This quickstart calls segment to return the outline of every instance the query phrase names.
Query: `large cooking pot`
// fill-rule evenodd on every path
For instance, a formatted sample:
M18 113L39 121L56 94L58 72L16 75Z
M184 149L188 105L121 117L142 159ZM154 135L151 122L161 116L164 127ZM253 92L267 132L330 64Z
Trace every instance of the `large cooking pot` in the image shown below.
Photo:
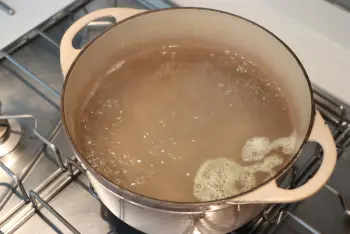
M336 161L336 147L329 129L320 115L315 108L310 82L302 65L291 49L272 33L255 23L235 15L215 10L195 8L188 8L166 9L154 11L144 11L133 9L112 8L93 12L81 18L68 29L61 42L61 64L65 79L62 95L61 111L64 128L68 138L79 160L87 171L88 176L100 199L117 217L135 228L147 233L225 233L233 230L253 219L263 208L265 203L286 203L298 201L307 198L319 190L326 182L334 169ZM124 48L160 38L193 40L204 39L238 48L253 57L257 63L269 70L283 87L290 100L296 114L297 124L297 152L287 165L273 177L257 187L238 195L217 201L190 203L179 203L162 201L145 197L122 188L105 178L89 165L77 144L78 139L82 137L81 133L75 131L75 125L84 104L98 86L100 76L115 62L115 58ZM285 175L288 170L297 160L304 144L309 141L319 142L323 149L323 160L316 174L305 184L295 189L289 190L278 187L276 180ZM111 16L117 19L117 24L79 50L72 48L72 38L89 22L105 16Z

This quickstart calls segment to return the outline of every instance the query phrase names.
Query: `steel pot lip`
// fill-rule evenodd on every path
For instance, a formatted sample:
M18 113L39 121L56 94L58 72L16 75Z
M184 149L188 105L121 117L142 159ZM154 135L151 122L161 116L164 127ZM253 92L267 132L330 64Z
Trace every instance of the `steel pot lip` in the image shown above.
M298 158L304 145L308 140L312 130L316 111L314 101L311 83L306 71L301 62L291 48L278 37L270 31L262 26L250 20L238 15L223 11L209 8L191 7L179 7L175 8L168 8L142 12L138 14L118 22L107 30L96 37L86 44L74 60L67 73L64 81L61 98L61 114L64 130L69 142L77 156L92 175L106 188L120 197L138 206L169 212L196 213L218 210L233 205L232 199L236 198L260 188L270 182L275 180L288 171ZM64 113L65 107L64 103L66 88L68 84L70 75L75 65L79 59L90 46L99 38L109 31L122 24L134 18L149 14L166 11L175 11L178 10L192 10L209 11L230 16L247 22L261 29L270 35L283 45L286 50L291 54L301 69L307 82L310 94L311 101L310 116L310 121L307 132L300 147L290 161L277 173L266 181L251 189L242 193L226 198L218 200L205 202L175 202L156 199L140 195L120 187L106 178L94 169L84 158L75 145L68 129ZM258 203L258 201L256 202L252 201L252 203Z

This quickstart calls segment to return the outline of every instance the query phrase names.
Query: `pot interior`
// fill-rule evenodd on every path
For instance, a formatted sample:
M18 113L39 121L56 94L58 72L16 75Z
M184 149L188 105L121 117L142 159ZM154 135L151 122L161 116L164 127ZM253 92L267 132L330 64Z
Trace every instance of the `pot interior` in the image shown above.
M83 137L76 125L78 120L82 118L82 111L98 89L107 71L114 67L117 61L147 47L158 45L188 45L193 44L211 47L234 49L241 55L252 60L266 71L282 89L291 107L296 135L293 153L297 152L308 136L311 125L313 106L310 83L302 66L299 61L290 49L276 37L261 27L249 21L233 15L212 10L188 8L178 8L180 9L163 10L143 14L121 22L100 36L85 48L73 64L66 78L62 102L62 112L65 128L74 147L88 168L97 173L84 159L84 153L81 141Z

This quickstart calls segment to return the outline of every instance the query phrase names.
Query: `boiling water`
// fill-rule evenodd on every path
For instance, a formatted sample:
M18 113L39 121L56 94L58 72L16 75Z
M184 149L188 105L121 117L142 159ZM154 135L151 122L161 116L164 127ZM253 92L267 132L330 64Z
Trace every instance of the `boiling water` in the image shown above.
M171 46L143 50L118 62L109 70L95 94L89 101L78 124L78 130L84 133L83 150L87 160L95 169L107 178L122 187L146 196L159 199L179 202L204 201L227 197L252 188L273 175L290 160L290 155L294 152L295 136L291 111L280 87L258 68L255 64L228 50L215 50L201 47Z

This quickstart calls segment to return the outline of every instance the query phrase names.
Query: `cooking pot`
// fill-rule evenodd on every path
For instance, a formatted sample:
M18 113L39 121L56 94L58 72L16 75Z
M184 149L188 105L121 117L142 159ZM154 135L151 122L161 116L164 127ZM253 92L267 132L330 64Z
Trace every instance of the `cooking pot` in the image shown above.
M100 199L117 217L135 228L147 233L223 233L232 231L254 218L263 208L266 203L287 203L294 202L307 198L319 190L326 182L334 169L336 161L336 147L330 131L325 122L315 108L310 81L300 61L288 46L266 29L253 22L236 15L216 10L196 8L179 8L150 11L122 8L97 10L81 18L68 29L61 42L61 65L65 80L62 94L61 107L62 120L67 137L79 160L87 171L88 176ZM260 185L246 192L224 199L206 202L181 203L162 201L143 196L124 189L105 178L89 165L77 144L78 139L82 137L81 133L76 131L75 125L84 104L94 92L98 86L102 74L115 63L117 57L127 48L136 50L143 43L160 39L169 40L175 42L182 39L191 40L209 40L219 44L236 48L253 58L256 63L262 66L272 74L283 88L290 101L295 113L297 138L296 139L297 152L285 166L274 176ZM322 162L316 174L303 185L297 188L289 190L281 188L277 185L277 180L285 175L290 167L296 162L304 145L309 141L319 142L323 149L323 157ZM108 16L115 17L118 23L94 39L82 49L76 49L72 47L72 40L79 31L90 22L99 18Z

